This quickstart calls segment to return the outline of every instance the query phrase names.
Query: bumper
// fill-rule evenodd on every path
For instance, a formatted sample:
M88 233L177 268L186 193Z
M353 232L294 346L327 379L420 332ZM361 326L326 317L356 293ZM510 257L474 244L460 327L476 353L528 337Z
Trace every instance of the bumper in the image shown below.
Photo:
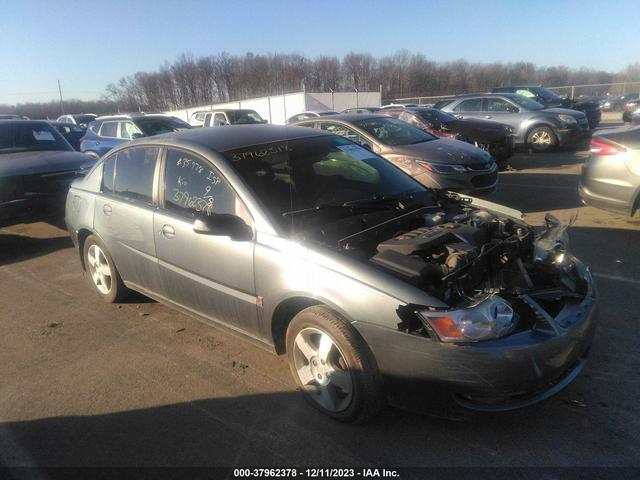
M64 206L64 198L66 193L59 194L35 195L27 196L0 203L0 224L4 224L24 219L43 214L62 213Z
M576 127L560 128L556 129L555 131L558 141L558 145L562 147L565 146L573 146L581 143L585 141L591 137L591 133L589 129L578 127L580 126L574 126Z
M632 215L632 206L631 202L605 195L598 194L587 186L580 183L578 190L579 195L583 204L615 213L626 215Z
M596 326L597 310L595 292L591 283L590 292L581 302L564 309L556 316L556 321L566 326L560 333L544 331L535 328L517 333L497 340L466 344L449 344L421 336L360 324L358 328L371 347L382 373L391 383L428 392L436 388L453 396L461 406L478 410L506 410L526 406L551 396L569 384L580 373L591 344ZM583 269L587 281L592 282L590 275Z

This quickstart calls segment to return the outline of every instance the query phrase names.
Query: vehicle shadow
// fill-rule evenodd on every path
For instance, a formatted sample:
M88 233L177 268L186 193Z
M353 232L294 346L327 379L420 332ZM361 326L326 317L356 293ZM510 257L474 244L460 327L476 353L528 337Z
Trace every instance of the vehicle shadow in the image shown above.
M534 173L504 173L499 176L498 188L487 200L514 208L524 213L577 208L581 207L582 203L578 193L579 176L570 174Z
M35 238L16 234L0 232L0 266L12 264L48 254L59 250L74 247L71 239L67 236L54 237L48 238Z
M527 150L523 150L509 159L509 164L513 170L523 170L540 169L557 168L582 164L589 157L589 152L584 150L569 149L567 148L548 153L532 153Z

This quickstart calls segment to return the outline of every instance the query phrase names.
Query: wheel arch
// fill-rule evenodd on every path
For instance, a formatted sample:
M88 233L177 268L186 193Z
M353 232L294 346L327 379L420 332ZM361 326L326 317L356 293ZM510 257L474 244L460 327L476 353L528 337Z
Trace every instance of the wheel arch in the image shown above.
M326 304L312 297L300 295L284 299L275 307L271 320L271 336L276 354L281 355L286 352L286 333L290 322L299 312L309 307L317 305L326 305Z

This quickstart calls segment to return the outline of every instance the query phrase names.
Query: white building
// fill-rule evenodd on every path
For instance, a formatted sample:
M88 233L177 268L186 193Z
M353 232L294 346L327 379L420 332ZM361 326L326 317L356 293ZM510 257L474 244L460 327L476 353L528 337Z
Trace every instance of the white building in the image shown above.
M222 109L253 109L272 124L285 124L287 119L296 114L306 111L322 111L331 110L339 112L348 108L375 106L381 106L381 92L350 92L314 93L302 91L288 94L250 99L219 104L206 105L184 109L166 112L167 114L175 116L195 125L203 124L195 120L195 116L198 112Z

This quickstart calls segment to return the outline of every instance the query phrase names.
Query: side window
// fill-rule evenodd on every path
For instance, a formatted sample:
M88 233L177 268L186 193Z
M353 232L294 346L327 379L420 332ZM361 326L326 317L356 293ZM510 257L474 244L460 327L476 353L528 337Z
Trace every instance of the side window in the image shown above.
M320 128L322 130L324 130L334 134L342 136L352 141L361 145L366 145L370 147L370 143L354 131L347 127L343 125L334 123L326 122L322 122Z
M116 158L116 156L112 156L103 161L103 168L101 186L101 192L112 193L113 191L114 177Z
M142 133L134 123L129 121L125 122L120 122L120 127L119 138L130 139L134 138L134 134L140 134Z
M463 101L456 106L453 110L456 112L465 112L482 111L482 98L474 98L468 99Z
M227 122L225 115L222 113L216 113L214 116L214 126L218 126L226 124Z
M503 99L497 98L488 98L487 101L487 111L498 112L514 112L518 109L510 103Z
M128 199L148 203L152 203L153 189L153 182L158 153L158 147L138 147L126 149L120 152L116 155L116 160L114 193Z
M113 121L115 122L104 122L101 127L99 133L100 136L105 137L111 137L115 138L117 133L117 126L118 122Z
M164 208L178 213L189 218L199 215L228 214L238 215L246 221L251 221L242 201L238 198L234 190L215 167L207 161L195 155L179 150L168 149L167 154L165 177Z

